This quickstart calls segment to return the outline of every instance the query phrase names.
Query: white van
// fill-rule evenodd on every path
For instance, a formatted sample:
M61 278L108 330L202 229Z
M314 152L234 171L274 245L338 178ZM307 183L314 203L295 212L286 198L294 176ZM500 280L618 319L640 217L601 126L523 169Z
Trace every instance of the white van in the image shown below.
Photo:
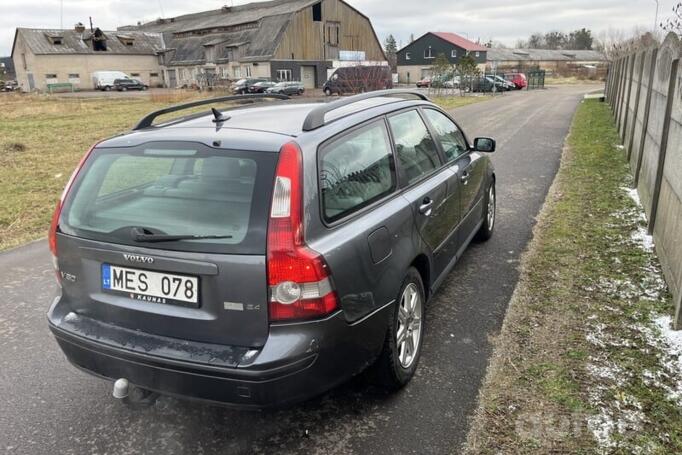
M112 89L116 79L131 79L131 77L125 73L120 71L97 71L92 73L93 88L100 90L108 91Z

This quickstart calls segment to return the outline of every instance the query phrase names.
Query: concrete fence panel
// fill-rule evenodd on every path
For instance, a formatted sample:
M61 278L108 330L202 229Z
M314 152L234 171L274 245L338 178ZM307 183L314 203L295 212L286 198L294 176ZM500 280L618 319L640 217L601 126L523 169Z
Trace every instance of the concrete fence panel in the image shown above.
M630 100L627 107L627 117L628 121L626 122L624 144L628 160L632 153L632 145L634 138L634 132L637 125L637 113L640 101L643 67L644 69L644 58L645 52L639 52L635 55L632 76L630 87Z
M661 47L661 54L672 61L668 82L669 86L668 106L663 127L663 138L657 174L657 185L658 195L650 223L668 284L677 300L676 320L681 322L680 307L682 288L682 69L680 61L682 54L679 38L672 36L668 36Z
M648 219L649 231L653 234L657 252L661 261L666 280L673 295L675 306L674 328L682 329L682 44L676 34L670 33L659 47L637 52L613 62L613 74L607 81L607 91L618 130L622 137L638 191Z
M660 151L667 107L667 101L670 75L673 61L673 52L667 47L662 46L659 50L656 62L656 66L652 84L652 92L650 102L650 109L646 132L644 148L641 161L638 188L647 217L651 220L651 213L655 189Z
M621 124L619 133L623 143L625 142L626 134L628 128L628 124L631 119L630 113L631 109L632 88L634 76L634 64L637 56L634 54L628 57L626 72L625 84L621 118Z
M634 128L632 151L630 155L630 163L634 178L634 184L637 188L639 178L641 161L644 145L646 128L648 121L650 106L650 102L652 91L652 81L656 66L657 48L651 48L645 51L643 62L643 70L640 96L641 100L637 110L636 121L637 122Z

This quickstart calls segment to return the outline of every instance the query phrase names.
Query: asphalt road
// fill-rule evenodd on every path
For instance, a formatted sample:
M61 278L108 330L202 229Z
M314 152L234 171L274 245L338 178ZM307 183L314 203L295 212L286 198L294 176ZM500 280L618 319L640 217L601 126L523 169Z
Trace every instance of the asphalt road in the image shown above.
M426 338L418 374L404 391L387 396L360 377L318 398L284 411L244 412L162 397L152 408L133 412L111 397L111 384L77 371L67 363L46 327L45 313L56 290L46 244L44 240L0 255L0 452L29 454L106 453L182 454L187 453L302 453L311 454L360 453L364 454L455 453L464 440L491 349L488 336L497 333L518 277L518 259L530 238L533 223L559 165L562 145L581 94L596 88L570 86L539 91L508 94L494 100L454 110L454 114L469 136L490 135L498 140L498 152L493 155L498 178L498 217L495 235L488 243L472 245L433 299L428 310Z

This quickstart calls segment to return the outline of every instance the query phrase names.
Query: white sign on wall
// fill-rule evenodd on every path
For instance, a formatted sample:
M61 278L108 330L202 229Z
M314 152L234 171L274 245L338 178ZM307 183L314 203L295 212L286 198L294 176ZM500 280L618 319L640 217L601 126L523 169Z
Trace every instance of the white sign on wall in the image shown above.
M365 51L359 51L339 50L339 60L344 61L363 61L366 59L366 55Z

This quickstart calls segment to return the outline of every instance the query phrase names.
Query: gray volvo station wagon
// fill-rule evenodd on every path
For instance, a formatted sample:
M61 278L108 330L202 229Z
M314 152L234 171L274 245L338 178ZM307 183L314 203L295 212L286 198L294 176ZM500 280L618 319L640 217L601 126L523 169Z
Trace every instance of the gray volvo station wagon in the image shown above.
M470 143L452 118L418 92L385 89L324 103L258 102L266 98L288 99L284 95L241 95L189 103L150 113L130 132L100 142L89 151L75 171L56 208L48 237L60 291L48 312L49 326L70 363L87 372L114 382L113 395L131 404L147 403L162 394L219 402L241 408L259 408L299 401L320 394L371 366L388 389L398 389L409 381L417 368L424 336L426 303L472 239L488 240L495 226L495 173L486 152L494 152L496 141L484 137ZM223 101L247 104L154 124L159 115Z

